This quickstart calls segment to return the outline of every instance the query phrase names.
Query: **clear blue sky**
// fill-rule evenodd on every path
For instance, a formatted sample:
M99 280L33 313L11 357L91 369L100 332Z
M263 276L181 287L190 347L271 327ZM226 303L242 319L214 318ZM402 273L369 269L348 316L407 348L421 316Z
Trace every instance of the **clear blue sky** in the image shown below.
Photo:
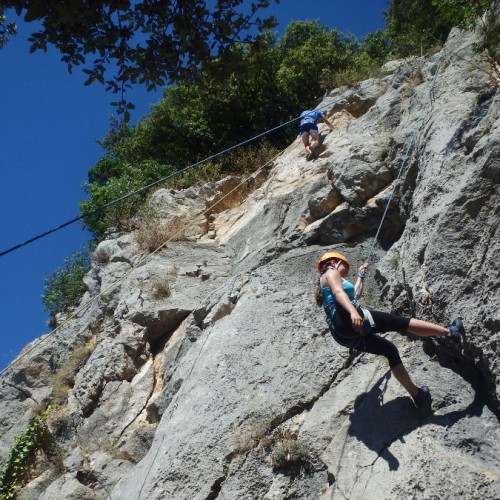
M109 103L115 99L99 85L83 86L84 77L77 68L69 75L56 50L50 48L48 53L29 53L30 25L20 23L18 33L0 52L0 163L0 252L79 215L79 202L84 196L81 187L88 171L104 153L95 140L105 137L113 111ZM45 325L48 318L41 301L44 276L62 265L65 257L79 249L90 237L77 223L0 258L0 369L4 368L28 342L51 330ZM269 11L278 18L281 33L292 20L315 19L329 27L361 37L383 27L383 11L387 9L388 0L318 0L307 3L296 0L282 0L278 6L273 3ZM151 94L139 88L128 94L137 107L132 113L132 122L138 121L160 97L161 93Z

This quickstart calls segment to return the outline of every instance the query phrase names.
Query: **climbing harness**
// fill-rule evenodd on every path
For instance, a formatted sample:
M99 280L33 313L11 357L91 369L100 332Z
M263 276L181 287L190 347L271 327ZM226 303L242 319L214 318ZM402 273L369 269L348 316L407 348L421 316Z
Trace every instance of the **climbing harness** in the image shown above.
M410 153L418 134L421 124L416 127L411 137L406 149L392 189L380 222L372 243L366 262L371 262L375 246L388 211L389 207L399 183L402 173L407 163ZM359 340L370 333L371 328L375 325L372 315L368 309L362 308L358 305L357 301L359 289L366 276L366 271L362 270L359 274L358 286L354 287L354 298L353 305L361 310L363 314L363 324L361 332L355 337L349 336L349 339L353 339L352 345L359 345ZM322 269L322 264L332 258L337 258L349 264L344 256L335 252L326 252L319 260L317 266L320 273ZM333 305L325 307L325 311L327 315L328 323L332 332L341 339L346 337L336 330L330 320L330 314L335 307L334 303ZM434 87L441 66L441 62L434 73L426 101L420 106L423 108L431 98Z
M63 224L0 253L0 257L20 248L28 244L86 217L148 189L222 155L236 148L249 143L269 133L277 130L299 119L299 116L271 129L187 167L175 173L165 177L85 214ZM195 223L191 223L180 229L156 249L132 266L124 275L72 313L66 320L23 352L8 366L0 371L0 377L11 369L25 357L60 330L70 321L86 310L101 297L115 288L135 270L140 266L144 265L147 259L161 250L176 237ZM383 223L403 169L406 163L418 131L417 127L407 148L383 215L371 247L367 261L370 261ZM282 153L280 151L271 159L204 211L203 214L207 214L218 204L238 189L252 177L261 171L277 158ZM353 92L316 109L331 107L337 102L347 99L356 93L355 89ZM428 98L430 98L440 67L439 65L434 75ZM340 253L341 257L337 257L349 266L349 261ZM373 322L373 318L368 318L369 323Z

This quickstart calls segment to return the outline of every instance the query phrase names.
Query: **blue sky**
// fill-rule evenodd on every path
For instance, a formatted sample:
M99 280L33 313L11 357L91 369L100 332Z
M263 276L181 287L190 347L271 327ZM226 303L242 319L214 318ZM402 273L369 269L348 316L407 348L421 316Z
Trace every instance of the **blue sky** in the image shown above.
M114 110L109 103L115 99L99 85L83 86L84 76L77 68L69 75L56 50L49 48L48 53L29 53L30 24L20 23L18 33L0 52L0 252L79 215L78 206L84 195L81 188L88 171L104 153L95 140L105 137ZM0 369L4 368L28 342L51 330L46 325L48 315L44 312L41 298L44 276L62 265L65 257L80 249L90 236L77 223L0 258ZM388 0L352 0L348 2L333 0L316 0L307 4L297 0L282 0L278 6L273 3L269 11L277 17L280 24L277 29L281 33L292 20L315 19L329 27L361 37L383 27L383 11L387 8ZM162 92L148 93L144 89L138 88L129 93L129 98L137 105L131 116L133 123L149 112L150 106L160 98Z

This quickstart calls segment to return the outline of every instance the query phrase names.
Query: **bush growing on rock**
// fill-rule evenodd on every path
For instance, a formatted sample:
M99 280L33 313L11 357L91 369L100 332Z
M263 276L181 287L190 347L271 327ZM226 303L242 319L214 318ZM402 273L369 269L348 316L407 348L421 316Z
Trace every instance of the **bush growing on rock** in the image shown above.
M65 404L68 396L68 392L74 385L75 376L84 365L96 346L96 341L93 336L92 339L86 344L75 349L64 364L63 363L52 377L51 383L53 387L52 400L56 405Z
M77 305L78 301L84 293L86 288L84 283L83 278L90 268L90 262L89 251L76 252L72 254L64 260L64 267L56 269L53 273L46 275L44 282L44 290L42 296L43 303L46 311L50 313L52 317L59 313L66 313L73 307Z
M305 443L299 440L289 439L285 439L277 444L273 450L270 458L272 469L288 469L299 468L304 465L309 461L309 454Z

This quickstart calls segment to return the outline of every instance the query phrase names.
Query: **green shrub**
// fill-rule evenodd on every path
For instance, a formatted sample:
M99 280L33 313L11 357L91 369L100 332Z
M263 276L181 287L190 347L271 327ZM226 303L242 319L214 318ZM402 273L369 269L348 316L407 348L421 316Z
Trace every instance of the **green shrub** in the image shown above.
M324 88L335 88L347 85L351 86L361 81L371 78L379 77L381 73L380 70L380 63L376 60L372 59L367 53L359 52L353 58L351 63L344 68L333 71L323 70L321 73L321 82Z
M271 466L275 469L293 469L305 465L309 460L309 454L306 446L301 440L285 439L276 445L271 454Z
M84 293L86 288L83 282L83 278L90 268L90 250L76 252L72 254L64 260L64 267L56 270L52 273L45 276L44 283L44 290L42 296L43 303L46 311L50 313L53 318L59 312L66 313L72 308L77 305L78 301Z
M397 56L421 55L433 47L444 42L453 25L468 30L479 27L484 39L479 45L479 50L486 50L490 58L494 59L500 45L500 21L498 16L500 5L500 0L391 0L386 16L386 34L392 42L392 53Z
M14 499L17 495L17 490L21 487L37 451L42 448L46 448L52 455L54 446L47 428L46 419L46 415L36 417L31 420L25 432L22 433L16 437L14 444L4 465L0 474L0 499Z
M439 11L433 0L391 0L386 16L386 31L388 36L392 41L392 52L397 57L405 57L415 55L419 56L438 43L444 42L452 26L450 22L439 15Z
M482 36L482 40L476 47L479 52L486 51L491 62L500 62L497 55L500 49L500 0L432 0L433 5L437 8L442 19L451 24L467 30L478 28ZM492 68L497 69L494 63Z
M148 185L175 172L170 166L151 161L145 161L135 164L115 159L103 158L88 172L88 182L83 186L90 199L80 202L80 209L82 214L91 213L100 207L120 198L140 188ZM93 232L97 239L103 239L106 232L110 227L114 227L118 230L131 230L130 222L144 202L148 193L142 192L84 218L84 225Z
M170 297L172 293L172 286L169 280L165 278L156 277L153 284L153 296L157 299L162 299Z
M204 67L193 81L180 83L165 90L162 99L152 107L152 111L133 127L114 121L106 137L100 142L107 155L90 171L85 189L90 199L81 203L81 212L87 213L140 187L213 155L298 116L302 110L312 107L325 90L376 76L381 63L385 61L394 41L385 33L380 31L368 36L360 43L354 37L326 27L315 21L297 21L290 24L281 38L269 32L258 39L258 47L241 44L234 46L228 54ZM256 169L297 136L298 128L295 123L274 131L266 137L266 142L240 148L184 173L171 181L168 186L184 188L199 182L216 180L230 174L241 174ZM144 194L130 198L86 218L84 224L101 240L111 226L119 230L132 230L134 217L145 201Z

